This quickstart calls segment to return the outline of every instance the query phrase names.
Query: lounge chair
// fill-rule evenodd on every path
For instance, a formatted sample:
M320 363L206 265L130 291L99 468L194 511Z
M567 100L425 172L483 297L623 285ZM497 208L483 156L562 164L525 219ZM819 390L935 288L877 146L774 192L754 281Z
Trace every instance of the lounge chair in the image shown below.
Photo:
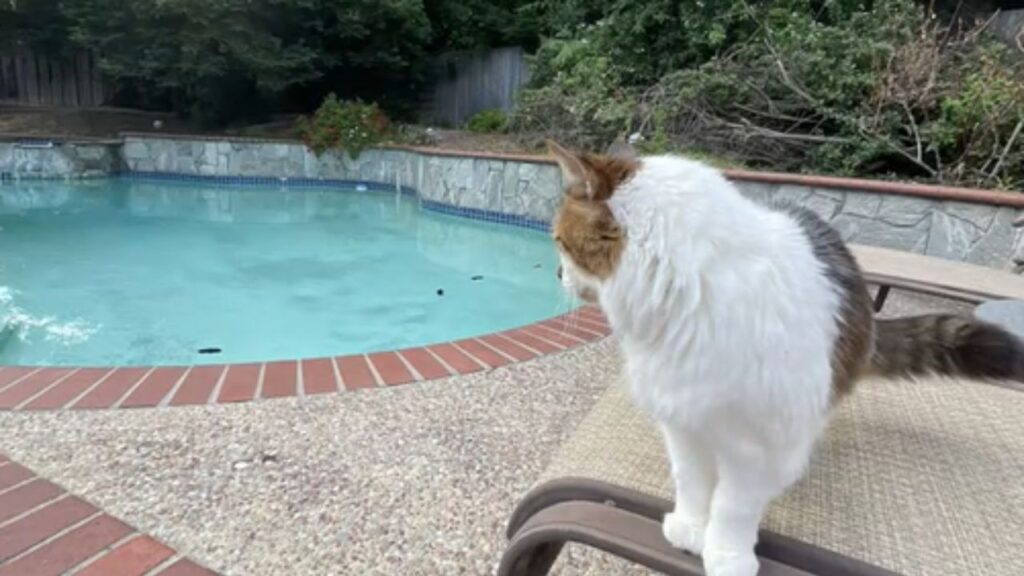
M757 549L764 575L879 576L893 574L924 575L1024 575L1024 394L1010 387L936 378L912 382L866 381L841 406L815 454L807 477L769 507ZM672 486L662 440L650 422L633 407L621 377L612 374L607 390L554 458L533 489L520 501L508 524L509 545L499 567L499 576L538 576L549 573L567 542L596 548L665 574L703 575L699 559L671 548L661 535L660 520L671 507ZM872 283L968 301L1024 297L1024 279L998 271L857 246L854 252Z

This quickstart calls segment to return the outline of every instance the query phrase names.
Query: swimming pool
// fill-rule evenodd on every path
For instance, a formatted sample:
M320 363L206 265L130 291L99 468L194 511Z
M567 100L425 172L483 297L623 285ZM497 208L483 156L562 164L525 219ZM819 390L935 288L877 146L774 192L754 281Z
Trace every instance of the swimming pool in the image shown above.
M431 212L413 195L353 189L218 184L123 178L99 180L19 182L0 185L0 365L117 365L202 364L300 358L388 350L479 335L534 322L571 309L554 276L557 258L544 232Z

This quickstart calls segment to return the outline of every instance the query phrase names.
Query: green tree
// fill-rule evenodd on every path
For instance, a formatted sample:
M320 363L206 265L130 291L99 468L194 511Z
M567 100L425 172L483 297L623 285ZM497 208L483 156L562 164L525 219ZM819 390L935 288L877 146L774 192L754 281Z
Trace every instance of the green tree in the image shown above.
M69 48L68 33L69 22L62 11L60 0L0 0L0 47L9 49L19 42L23 42L40 52L50 54L58 54Z
M290 17L286 8L308 9L312 1L248 0L136 0L129 2L114 0L73 0L64 3L64 10L71 21L71 35L76 44L96 52L104 73L141 99L159 103L165 97L176 110L207 120L221 119L250 111L266 98L293 84L317 78L316 54L305 42L286 30Z
M531 9L532 3L526 0L424 0L424 5L434 31L432 47L437 50L457 50L509 45L521 45L532 50L539 40L540 13Z
M118 103L129 106L170 109L204 121L221 123L274 111L313 109L331 92L344 99L376 100L398 118L414 109L433 53L511 44L537 45L540 13L526 0L132 0L0 0L0 43L30 43L37 49L52 52L85 48L97 54L102 71L115 83Z
M316 52L318 69L323 71L319 79L305 86L298 86L293 98L301 109L308 110L317 107L327 93L334 93L343 99L359 98L380 103L394 116L401 117L414 110L428 60L433 28L421 0L312 0L317 6L298 28L300 37L307 39Z
M866 175L873 174L1012 188L1024 184L1024 62L970 22L945 22L915 0L669 0L611 1L600 11L586 0L570 0L568 8L552 0L540 0L535 7L563 16L536 54L532 87L523 93L510 125L513 131L557 135L561 139L600 149L618 137L640 131L647 139L644 148L699 150L771 169Z
M103 71L122 85L131 99L171 105L174 109L207 120L228 120L235 116L250 114L276 104L300 86L317 93L308 99L316 102L336 83L350 90L379 85L382 80L408 77L418 68L430 39L430 25L420 0L201 0L65 0L63 10L71 22L71 36L76 43L98 53Z

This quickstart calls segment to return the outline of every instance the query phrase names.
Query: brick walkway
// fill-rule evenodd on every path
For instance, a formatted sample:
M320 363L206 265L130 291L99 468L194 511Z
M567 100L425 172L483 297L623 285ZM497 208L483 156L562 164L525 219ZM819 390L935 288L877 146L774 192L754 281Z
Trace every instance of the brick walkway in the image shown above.
M214 572L184 558L169 547L126 524L0 454L0 576L55 576L65 574L83 576L217 576Z
M395 351L330 358L217 366L88 368L0 366L0 410L54 410L151 407L243 402L261 399L310 395L403 384L479 372L566 350L604 338L610 331L605 318L595 308L585 307L565 315L520 328L459 341ZM217 576L214 572L178 554L175 550L116 518L0 453L0 576Z
M565 350L606 337L610 330L604 317L594 308L585 307L569 314L512 330L459 341L409 349L343 357L245 364L181 367L151 367L85 368L0 366L0 410L41 410L131 408L243 402L252 400L309 395L395 385L479 372ZM216 576L213 572L178 554L172 549L0 454L0 576Z
M0 410L40 410L130 408L243 402L259 399L301 396L410 383L478 372L570 349L606 337L610 331L606 320L595 307L583 307L571 313L516 329L448 343L362 355L247 364L158 367L78 368L0 366Z

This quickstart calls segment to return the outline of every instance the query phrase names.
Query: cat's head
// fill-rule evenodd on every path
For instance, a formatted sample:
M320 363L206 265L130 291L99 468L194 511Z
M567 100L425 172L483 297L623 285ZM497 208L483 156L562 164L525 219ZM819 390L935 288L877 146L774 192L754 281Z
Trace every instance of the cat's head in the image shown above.
M626 232L616 220L608 203L621 185L629 180L640 166L635 159L625 156L611 156L575 153L548 139L547 146L561 168L565 185L563 201L553 223L553 237L559 252L561 265L558 273L564 288L571 294L589 302L596 302L599 285L614 274L626 245Z

